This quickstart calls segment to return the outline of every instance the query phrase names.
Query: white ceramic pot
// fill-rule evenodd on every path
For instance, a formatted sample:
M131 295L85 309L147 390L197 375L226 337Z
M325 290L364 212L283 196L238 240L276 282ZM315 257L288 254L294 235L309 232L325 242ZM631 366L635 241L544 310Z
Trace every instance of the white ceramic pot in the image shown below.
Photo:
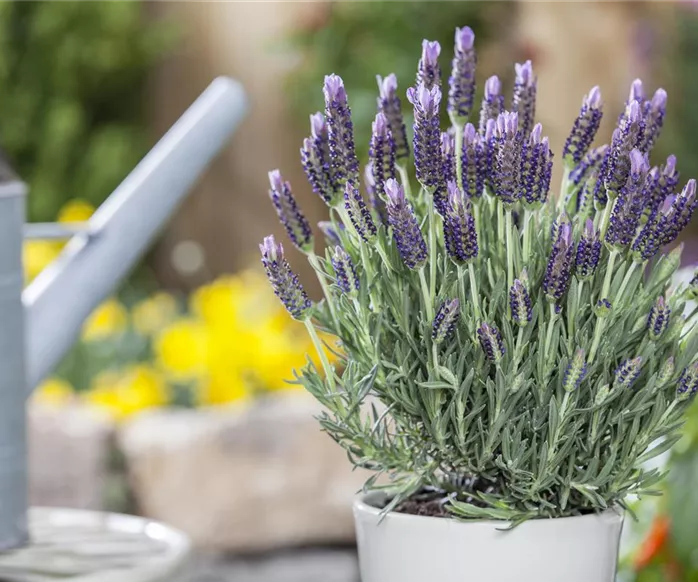
M495 521L460 521L455 519L415 516L392 512L382 517L379 508L385 499L381 493L372 493L355 499L354 510L362 582L462 582L482 580L489 582L614 582L623 514L614 510L578 517L530 520L511 530L503 531L507 523Z

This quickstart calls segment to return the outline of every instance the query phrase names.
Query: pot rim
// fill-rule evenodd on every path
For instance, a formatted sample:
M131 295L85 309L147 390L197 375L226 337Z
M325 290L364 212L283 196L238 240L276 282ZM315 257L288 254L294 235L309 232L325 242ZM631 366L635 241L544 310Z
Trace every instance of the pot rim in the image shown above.
M388 520L402 522L416 519L447 524L452 524L494 526L500 529L506 529L512 522L505 520L483 519L466 519L448 518L400 513L393 511L383 515L381 509L371 504L371 499L375 502L378 498L387 496L383 491L370 491L357 494L354 498L353 504L354 512L372 516L381 520ZM615 521L624 519L624 511L617 505L601 512L582 515L556 518L534 518L522 523L519 527L534 523L542 524L549 521L553 521L558 524L568 523L573 520L577 523L582 520L608 519Z

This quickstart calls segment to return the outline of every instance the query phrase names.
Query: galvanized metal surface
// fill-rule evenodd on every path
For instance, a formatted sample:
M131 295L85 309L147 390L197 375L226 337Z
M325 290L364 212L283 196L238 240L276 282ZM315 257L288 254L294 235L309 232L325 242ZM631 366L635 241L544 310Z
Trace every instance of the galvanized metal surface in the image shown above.
M27 395L58 363L78 337L83 322L96 306L112 293L119 282L148 248L167 219L172 215L194 183L226 142L243 117L246 106L243 89L236 81L220 77L212 83L89 220L89 231L73 237L57 260L43 271L24 292L22 296L26 311L27 355Z

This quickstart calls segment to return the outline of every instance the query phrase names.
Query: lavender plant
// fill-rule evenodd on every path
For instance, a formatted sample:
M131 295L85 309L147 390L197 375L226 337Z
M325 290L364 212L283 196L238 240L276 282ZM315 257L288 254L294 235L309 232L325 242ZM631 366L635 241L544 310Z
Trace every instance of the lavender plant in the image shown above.
M330 74L325 82L326 111L312 116L310 137L302 144L302 161L312 188L328 204L330 220L320 226L328 247L316 256L307 222L278 171L270 173L272 202L294 245L308 255L325 295L312 305L273 236L261 245L263 262L276 293L294 318L304 321L322 358L317 329L337 337L339 366L322 359L323 370L310 363L297 378L325 407L319 422L356 465L374 471L366 488L388 487L392 495L389 510L425 487L438 492L454 517L512 520L573 515L624 505L628 494L653 494L662 473L644 464L676 443L684 411L696 391L698 332L691 324L697 312L684 316L684 303L695 294L694 285L671 291L668 284L679 263L681 247L664 252L688 223L696 206L696 181L690 180L679 190L675 157L661 167L649 168L648 156L661 130L667 94L660 89L649 101L637 80L609 145L592 148L602 114L602 97L597 86L585 97L562 154L563 176L558 196L549 194L553 156L540 124L535 123L536 77L530 62L516 66L516 84L508 111L497 77L487 80L482 106L472 107L476 60L471 29L456 30L456 49L444 101L453 125L442 133L438 121L442 98L438 43L424 41L414 86L401 89L414 111L413 141L407 148L396 76L379 77L378 107L365 177L369 203L361 190L349 101L341 78ZM417 184L406 178L410 150L416 167ZM480 120L470 120L478 108Z

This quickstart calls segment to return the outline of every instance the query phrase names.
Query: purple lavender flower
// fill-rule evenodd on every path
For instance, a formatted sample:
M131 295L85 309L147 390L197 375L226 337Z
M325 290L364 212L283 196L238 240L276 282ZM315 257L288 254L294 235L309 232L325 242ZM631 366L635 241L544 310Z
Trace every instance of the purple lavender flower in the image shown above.
M645 100L645 92L642 81L640 78L634 80L631 84L629 95L626 105L634 101L641 103Z
M344 201L345 199L345 208L354 227L359 236L366 242L371 242L376 235L377 229L370 212L366 206L363 198L358 188L356 188L352 182L347 182L345 186Z
M387 215L384 199L378 194L372 164L370 161L364 168L364 182L367 194L368 194L370 204L382 225L388 226ZM381 186L381 193L383 192L383 188Z
M689 222L696 207L696 182L692 178L686 185L679 196L670 196L665 199L654 216L642 228L632 244L632 254L635 260L639 261L651 259L663 246L674 242L680 233Z
M613 151L612 144L620 139L620 128L615 128L612 135L611 145L606 150L601 161L597 174L597 178L594 184L593 195L595 206L600 209L605 208L608 202L608 191L606 185L606 177L609 171Z
M477 333L481 346L488 360L498 363L500 362L506 351L504 343L501 334L496 326L484 323L478 328Z
M533 71L532 62L529 60L522 64L515 64L515 80L512 105L512 110L518 114L519 129L521 130L523 135L528 135L531 131L534 124L536 104L537 81Z
M479 252L478 239L474 218L470 210L471 205L462 190L458 188L454 182L449 182L447 186L448 196L446 210L443 215L444 223L444 243L449 257L457 264L464 264L476 258Z
M608 195L614 198L625 184L630 173L630 151L636 147L642 138L644 127L640 104L636 101L632 101L627 107L619 124L618 131L614 131L612 142L610 147L607 167L604 176L605 185Z
M382 112L388 120L390 130L395 146L395 154L398 161L409 157L410 152L407 137L406 129L401 108L401 101L397 93L398 86L396 77L393 73L384 78L377 76L377 80L379 89L378 106L378 111Z
M484 136L486 132L487 122L490 120L496 120L499 115L504 111L504 97L501 93L501 82L497 76L492 76L485 82L484 89L484 95L481 107L479 123L479 133Z
M444 301L440 306L437 312L432 325L432 339L435 344L440 344L448 338L453 332L456 326L460 316L460 306L458 298Z
M563 210L559 216L553 220L550 230L550 238L554 243L558 238L561 226L566 225L572 231L572 223L567 213Z
M644 207L644 187L649 169L647 157L637 149L633 149L630 153L631 170L625 185L614 203L605 237L605 241L609 244L617 247L624 248L631 244L640 221Z
M452 131L446 131L441 133L441 144L442 166L442 176L445 183L456 180L456 169L455 146L455 137Z
M441 72L438 60L441 50L440 44L436 41L429 41L425 39L422 42L422 54L418 66L418 70L416 80L416 86L423 84L429 91L434 87L441 87Z
M442 167L440 151L439 107L441 99L441 93L438 85L428 89L423 83L416 88L408 88L407 93L407 98L414 107L414 134L413 145L417 178L424 187L432 191L442 182Z
M313 235L308 221L300 210L291 190L290 183L283 180L279 170L274 170L268 173L271 187L269 195L279 218L293 244L301 251L307 252L313 249Z
M515 204L521 196L521 134L518 128L518 114L509 112L504 112L499 115L496 123L494 163L492 183L495 195L507 206Z
M572 236L571 226L567 223L563 223L558 228L544 278L543 283L543 291L550 302L557 302L562 298L568 289L574 259L575 249L575 245Z
M387 203L388 220L393 232L393 237L401 257L408 268L413 270L418 269L425 264L427 257L427 247L413 210L406 198L402 187L395 179L388 179L385 184L385 192L388 198Z
M330 162L329 140L326 123L323 114L319 112L310 116L311 128L311 136L305 139L300 150L302 166L314 193L321 197L326 204L333 206L337 201L337 189L332 177Z
M509 291L509 302L513 321L520 327L524 327L531 322L532 316L532 305L529 293L525 284L520 279L516 279Z
M262 262L269 280L275 293L292 317L298 320L304 320L309 317L312 304L295 273L294 273L285 257L282 245L276 242L272 234L264 238L263 243L259 245L262 256Z
M650 339L655 340L659 339L669 326L671 311L663 296L659 296L649 313L647 323Z
M642 357L638 356L639 357L624 360L616 370L614 374L614 380L613 387L618 390L630 388L638 378L642 369Z
M586 357L584 349L578 348L575 352L574 356L567 366L563 375L562 384L563 387L566 392L573 392L577 390L586 376L587 372Z
M591 215L594 207L594 192L598 179L599 181L598 171L592 170L581 189L578 190L575 207L576 212L582 217Z
M593 221L590 219L586 219L585 227L577 247L576 258L576 275L579 280L586 280L591 279L594 275L599 262L601 247L602 246L598 230L594 231Z
M336 279L336 283L342 293L352 296L356 295L360 288L360 281L357 275L355 266L347 252L340 246L335 246L331 261Z
M679 379L677 389L677 397L682 400L695 395L698 391L698 362L694 362L689 366L684 369Z
M588 178L590 174L598 170L609 147L607 143L603 145L589 150L569 174L569 180L577 189L583 181Z
M333 222L327 221L318 221L318 227L324 235L326 239L327 244L332 245L337 245L341 244L341 240L337 228ZM342 231L345 228L340 223L339 227Z
M603 115L601 95L599 87L595 86L583 100L580 112L574 122L572 130L565 143L563 150L563 161L570 168L580 164L592 143L598 130Z
M328 133L331 168L334 182L341 187L348 181L358 183L359 177L359 163L356 155L351 114L343 81L339 76L333 74L325 77L324 85L325 107L325 115L328 127Z
M477 198L481 197L484 189L485 178L487 173L487 156L483 140L471 123L465 125L463 132L463 141L461 154L462 170L462 187L469 198Z
M370 142L369 156L376 190L378 196L382 196L384 182L388 179L395 178L395 145L391 135L387 117L380 111L376 116L375 120L372 125L372 134Z
M650 152L660 133L664 123L664 119L666 112L667 92L660 87L655 93L652 99L644 104L643 110L644 126L644 132L641 140L638 145L640 150L647 153Z
M475 72L477 60L474 45L475 36L471 28L466 26L462 28L456 28L455 37L455 51L452 63L452 71L449 80L449 89L447 110L454 124L464 122L470 115L473 104L475 88Z
M523 144L521 158L521 187L525 203L529 207L539 207L545 203L549 189L552 172L552 159L553 155L549 148L548 137L542 137L542 124L536 124L533 129L529 138Z
M679 177L679 173L676 169L676 156L669 155L665 164L659 167L653 167L647 175L644 191L645 195L645 204L644 213L647 220L651 220L655 216L658 209L662 202L669 196L673 194L678 184Z

